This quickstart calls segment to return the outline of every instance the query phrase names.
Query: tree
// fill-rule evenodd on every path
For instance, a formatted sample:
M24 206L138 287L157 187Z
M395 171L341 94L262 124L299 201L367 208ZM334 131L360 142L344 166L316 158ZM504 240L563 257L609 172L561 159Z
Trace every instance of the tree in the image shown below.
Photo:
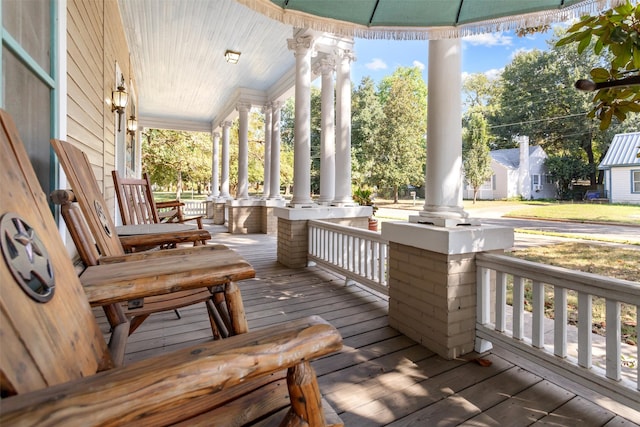
M421 74L421 70L417 67L400 67L389 77L385 78L381 84L380 97L385 100L383 108L385 120L375 144L371 147L372 163L371 178L373 183L379 186L391 188L393 193L394 203L398 202L398 191L400 186L409 185L420 185L424 180L426 120L427 104L426 106L427 89Z
M588 166L576 155L567 154L560 156L549 156L545 162L551 176L558 185L557 194L559 199L570 199L571 193L570 186L578 180L583 179L590 173Z
M640 112L640 4L633 4L628 0L624 4L606 11L597 16L586 16L567 30L568 35L557 42L556 46L561 46L578 43L577 50L580 53L590 50L599 56L603 51L610 53L608 64L608 69L603 66L597 66L592 68L589 73L594 82L600 84L625 78L628 81L635 82L635 86L627 86L605 87L598 89L592 100L593 106L588 116L600 120L600 130L608 129L614 116L620 121L624 121L631 112ZM597 86L588 84L584 87L590 90ZM596 43L591 43L594 38Z
M212 143L210 134L201 132L187 132L159 129L149 129L145 131L142 143L142 168L149 173L152 183L167 188L175 188L178 200L183 189L183 182L192 188L197 188L199 192L210 182L211 170Z
M475 204L477 197L478 190L487 179L491 178L493 172L491 168L491 158L488 144L489 136L487 130L487 122L483 115L478 110L471 113L468 127L463 134L463 166L466 179L474 189L473 196L473 203Z
M375 145L384 121L384 113L382 105L379 98L376 93L375 82L369 77L364 77L358 87L354 90L352 98L352 174L353 180L358 187L371 183L371 173L373 162L373 156L374 150L371 150Z

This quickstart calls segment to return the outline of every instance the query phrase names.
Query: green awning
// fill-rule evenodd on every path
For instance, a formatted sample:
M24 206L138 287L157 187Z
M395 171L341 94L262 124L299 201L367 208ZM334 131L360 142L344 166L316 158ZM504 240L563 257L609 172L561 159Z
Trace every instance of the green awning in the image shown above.
M561 22L583 14L595 13L624 2L623 0L416 0L235 0L240 3L281 22L302 28L306 28L338 34L366 38L422 39L458 37L485 32L512 30L517 28L536 27L554 22Z

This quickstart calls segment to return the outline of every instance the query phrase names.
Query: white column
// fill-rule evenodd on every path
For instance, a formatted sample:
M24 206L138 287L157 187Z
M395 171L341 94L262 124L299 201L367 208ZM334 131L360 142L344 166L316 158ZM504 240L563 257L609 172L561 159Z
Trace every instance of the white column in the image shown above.
M462 196L462 148L461 99L458 95L461 91L461 43L459 39L444 39L429 41L428 72L427 156L425 179L426 200L418 222L429 222L435 225L452 225L456 223L464 223L468 215L463 209Z
M294 207L304 207L313 205L310 195L310 171L311 167L310 150L310 118L311 110L310 101L311 71L311 60L313 41L311 35L288 40L288 48L294 51L296 62L295 95L294 146L294 185L293 196L290 205Z
M351 90L350 67L351 61L355 60L355 56L351 50L338 50L337 55L336 96L336 136L335 193L334 204L339 205L349 205L354 203L352 198L351 185Z
M280 192L280 146L281 140L280 138L281 102L272 102L272 126L271 149L271 157L270 189L269 196L270 199L281 199Z
M214 131L212 134L212 168L211 191L211 197L215 198L219 197L220 193L219 188L219 152L220 136L220 132Z
M239 113L239 120L238 139L239 143L238 152L238 184L236 194L236 199L249 199L248 188L248 114L252 104L244 103L237 104L237 109Z
M335 59L332 57L325 57L320 62L320 71L322 76L321 89L321 135L320 158L320 196L318 200L320 203L329 204L334 200L335 192L335 122L334 95L334 87L333 74L335 67Z
M265 129L264 130L265 137L264 144L264 171L263 194L264 199L269 199L270 187L271 163L271 150L272 128L272 108L270 102L263 107Z
M230 185L229 184L229 169L230 165L229 144L229 133L232 122L228 121L221 122L222 131L221 170L221 187L220 198L225 199L231 199L229 192Z

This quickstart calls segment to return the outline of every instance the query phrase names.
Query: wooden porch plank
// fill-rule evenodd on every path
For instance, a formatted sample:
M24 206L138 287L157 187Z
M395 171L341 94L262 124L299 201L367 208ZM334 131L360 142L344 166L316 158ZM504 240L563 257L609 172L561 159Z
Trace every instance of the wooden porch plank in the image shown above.
M521 420L523 425L536 422L555 410L557 408L575 397L574 394L548 381L544 380L537 383L531 387L515 395L468 421L469 425L503 426L513 422L513 420Z
M217 241L239 251L256 269L256 278L239 282L252 329L314 314L320 315L339 329L346 345L341 352L318 360L313 363L324 398L334 407L346 425L358 426L379 425L405 426L444 425L499 425L493 420L511 416L503 425L549 425L560 420L560 424L572 425L567 419L580 417L571 414L575 412L592 421L576 423L580 426L605 425L612 427L638 425L640 414L633 409L609 402L605 408L598 404L602 399L552 373L540 372L541 368L498 348L482 357L492 362L491 367L483 367L470 360L477 355L451 361L445 360L389 327L386 300L357 286L345 286L341 277L317 267L290 270L275 262L275 239L271 236L251 236L251 246L243 246L247 237L215 236ZM128 358L142 358L188 345L193 342L210 340L207 314L196 306L180 310L183 319L178 319L170 312L152 316L130 339ZM510 408L523 398L546 402L537 417L531 421L526 414L526 408ZM546 397L549 389L558 390L559 399ZM547 387L539 386L545 381L551 385Z

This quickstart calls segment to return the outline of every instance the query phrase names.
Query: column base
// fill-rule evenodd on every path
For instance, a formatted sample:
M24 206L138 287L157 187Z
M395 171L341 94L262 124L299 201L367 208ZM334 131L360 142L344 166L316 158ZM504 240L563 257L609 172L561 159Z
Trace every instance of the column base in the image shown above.
M409 217L409 222L424 225L428 225L440 227L474 226L480 226L481 224L480 220L476 218L448 218L435 215L413 215Z

